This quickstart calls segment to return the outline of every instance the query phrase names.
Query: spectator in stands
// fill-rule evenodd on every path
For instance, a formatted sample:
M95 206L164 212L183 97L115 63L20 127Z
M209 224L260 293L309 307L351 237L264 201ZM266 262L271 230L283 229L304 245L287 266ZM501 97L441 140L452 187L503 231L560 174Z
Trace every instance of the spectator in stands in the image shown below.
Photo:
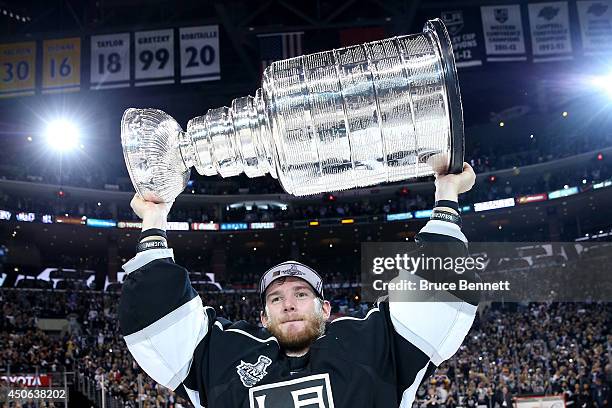
M513 406L513 399L512 395L509 391L507 386L503 386L501 390L496 396L495 402L495 407L506 408L512 408Z

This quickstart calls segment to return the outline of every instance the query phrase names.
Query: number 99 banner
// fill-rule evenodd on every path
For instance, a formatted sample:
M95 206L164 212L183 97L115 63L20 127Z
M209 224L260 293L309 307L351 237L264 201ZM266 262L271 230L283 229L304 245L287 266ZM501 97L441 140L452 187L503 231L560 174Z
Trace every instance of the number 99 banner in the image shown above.
M186 27L180 28L180 32L181 78L181 83L214 80L220 79L219 46L218 25L212 25L210 26Z
M130 33L121 33L117 34L92 36L91 39L90 88L95 89L116 88L129 86L130 82Z
M135 86L145 85L162 84L174 83L174 29L160 30L135 32Z
M33 95L35 87L35 78L36 46L36 42L22 42L24 43L0 44L0 97L4 97L28 95Z

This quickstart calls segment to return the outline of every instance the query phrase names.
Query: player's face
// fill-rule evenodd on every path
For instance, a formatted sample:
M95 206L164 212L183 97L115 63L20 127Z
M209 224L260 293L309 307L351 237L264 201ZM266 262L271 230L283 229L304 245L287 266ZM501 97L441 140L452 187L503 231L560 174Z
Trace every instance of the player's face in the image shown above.
M266 313L262 313L261 319L264 326L278 339L280 344L289 351L302 351L324 333L325 323L329 317L331 307L328 301L320 302L310 285L301 279L292 277L277 279L266 289Z

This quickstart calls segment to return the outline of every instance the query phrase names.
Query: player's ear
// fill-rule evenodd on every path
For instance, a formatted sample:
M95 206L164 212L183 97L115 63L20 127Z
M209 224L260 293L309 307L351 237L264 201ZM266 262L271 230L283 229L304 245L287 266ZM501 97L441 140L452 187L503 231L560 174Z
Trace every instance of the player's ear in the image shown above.
M264 308L264 310L260 311L260 320L262 324L265 328L267 328L269 320L267 315Z
M325 300L323 301L322 302L322 309L326 320L329 319L329 318L331 314L331 305L329 301Z

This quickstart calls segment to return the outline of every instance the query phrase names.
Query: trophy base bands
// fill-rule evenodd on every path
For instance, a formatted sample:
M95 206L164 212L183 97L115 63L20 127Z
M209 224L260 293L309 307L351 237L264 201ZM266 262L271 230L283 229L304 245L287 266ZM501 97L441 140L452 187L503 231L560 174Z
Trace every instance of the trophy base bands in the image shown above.
M68 402L68 391L63 388L4 388L3 386L0 396L0 402L31 402L35 401L54 402L59 402L63 403Z

